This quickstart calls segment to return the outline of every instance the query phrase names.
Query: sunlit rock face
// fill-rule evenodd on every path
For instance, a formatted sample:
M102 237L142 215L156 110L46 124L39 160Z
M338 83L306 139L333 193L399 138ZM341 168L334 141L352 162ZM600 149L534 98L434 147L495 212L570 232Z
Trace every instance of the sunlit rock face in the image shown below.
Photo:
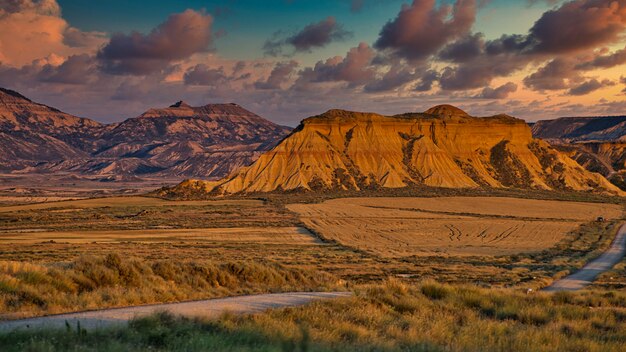
M410 113L392 116L340 110L331 110L323 114L305 119L287 138L252 164L212 187L212 191L218 193L263 192L300 189L357 189L384 187L404 187L410 185L423 185L439 187L466 188L491 187L495 188L560 189L619 193L618 189L601 176L587 171L567 156L551 148L547 143L533 139L530 129L524 121L505 115L485 117L473 117L459 109L448 105L442 105L430 109L423 113Z

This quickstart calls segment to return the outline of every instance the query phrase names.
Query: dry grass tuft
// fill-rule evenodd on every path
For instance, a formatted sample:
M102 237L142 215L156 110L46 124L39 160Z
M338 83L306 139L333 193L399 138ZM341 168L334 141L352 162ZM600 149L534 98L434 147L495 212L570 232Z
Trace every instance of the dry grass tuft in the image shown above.
M233 262L216 263L209 261L176 261L172 260L150 261L123 258L115 253L104 256L84 256L72 262L37 265L20 262L0 261L0 311L7 318L130 305L198 299L252 293L309 290L323 290L333 287L337 281L328 274L309 270L288 268L275 264L261 264L250 262Z
M591 291L568 293L527 295L520 291L505 289L483 289L473 286L440 284L432 280L412 285L396 279L390 279L380 284L355 287L355 297L317 302L302 307L281 309L247 316L223 315L220 319L208 321L184 319L162 314L134 321L127 330L123 328L79 334L72 328L66 332L30 332L0 336L0 345L13 346L11 350L88 350L94 348L102 350L234 351L479 351L622 351L626 338L626 315L623 311L626 294L618 291L601 294Z

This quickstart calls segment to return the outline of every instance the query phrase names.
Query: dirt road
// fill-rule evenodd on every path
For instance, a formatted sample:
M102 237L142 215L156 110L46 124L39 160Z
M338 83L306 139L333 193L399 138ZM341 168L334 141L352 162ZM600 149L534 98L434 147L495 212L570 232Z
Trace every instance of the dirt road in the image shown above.
M571 291L578 290L592 283L599 274L609 270L616 264L621 261L626 253L626 223L620 228L616 237L607 251L597 258L591 261L578 271L562 279L556 281L544 289L544 291Z
M9 321L0 322L0 333L4 333L19 330L43 328L66 328L66 321L72 328L76 328L78 320L81 327L90 330L108 326L124 324L136 317L146 316L159 312L166 311L176 315L192 317L214 318L225 312L237 314L255 313L274 308L279 308L303 305L316 300L346 297L352 296L352 292L295 292L291 293L284 293L252 295L197 301L129 307L65 314Z

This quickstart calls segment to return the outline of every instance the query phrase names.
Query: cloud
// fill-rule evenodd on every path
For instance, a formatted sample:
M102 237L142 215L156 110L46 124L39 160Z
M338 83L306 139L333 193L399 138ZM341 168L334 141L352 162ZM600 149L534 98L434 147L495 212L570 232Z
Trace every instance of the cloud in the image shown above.
M470 34L448 45L441 50L438 56L442 60L460 63L462 62L466 62L479 56L484 52L485 43L484 40L484 35L481 33L476 33L474 34Z
M611 81L607 79L600 81L596 79L591 79L573 87L568 91L567 95L573 95L578 96L585 95L602 88L615 85L615 82Z
M497 56L481 55L473 59L455 66L447 66L442 70L439 80L440 85L443 90L455 91L472 89L489 86L492 80L497 77L505 77L511 75L512 73L525 67L528 63L526 58L515 55L510 55L502 54Z
M507 83L502 85L496 88L486 87L482 90L480 94L479 94L474 98L487 99L504 99L508 97L512 93L517 92L518 85L512 82Z
M414 67L405 66L398 64L396 64L391 66L389 70L383 74L381 78L371 81L364 86L364 90L371 93L389 91L399 88L419 78L419 69Z
M39 1L27 0L0 0L0 60L5 64L20 66L29 64L34 60L53 54L60 56L66 56L92 52L106 41L105 34L98 32L84 32L70 26L61 16L60 8L56 0L43 0Z
M503 51L512 51L522 54L561 54L590 49L620 41L620 35L626 28L626 0L575 0L564 3L559 7L545 12L534 24L527 35L504 35L499 39L491 42L488 46L492 52Z
M350 83L350 87L365 83L374 77L375 72L371 65L372 60L375 55L373 49L363 42L356 47L350 49L347 53L345 57L337 56L330 58L325 61L318 61L313 68L308 67L300 71L300 75L295 84L296 88L301 89L308 89L310 83L323 82L337 82L341 81Z
M443 5L437 8L435 0L414 0L412 5L404 5L397 17L384 25L374 46L377 49L390 51L400 57L411 60L418 60L425 59L434 54L443 46L454 39L468 35L475 20L476 10L476 0L457 0L453 6Z
M283 39L279 38L281 33L279 32L271 39L265 42L263 49L266 54L272 56L276 56L282 53L283 47L287 45L292 47L297 52L311 52L313 48L319 48L327 45L334 41L339 41L344 40L352 36L351 32L344 30L343 26L337 22L334 17L329 17L319 22L310 24L301 30L293 35Z
M204 64L198 64L188 70L184 74L184 82L186 85L209 86L214 86L226 83L228 81L231 79L225 72L223 67L214 68L208 66Z
M106 39L106 34L102 32L85 32L72 27L70 27L64 32L63 43L69 47L76 48L90 48L92 49L96 47L95 43L96 44L104 43Z
M95 58L86 54L68 56L70 57L60 65L54 66L49 64L44 66L39 74L40 81L53 83L74 84L85 84L89 82L91 77L96 71Z
M292 60L290 61L282 62L278 62L273 69L270 74L268 78L264 81L260 80L254 83L255 88L260 89L281 89L281 85L287 82L294 71L298 66L298 62Z
M552 60L532 74L524 78L523 82L528 87L536 91L553 90L561 90L570 87L572 82L580 82L582 79L579 72L575 70L576 63L573 59L560 58Z
M626 63L626 46L625 48L617 51L612 54L608 55L604 55L596 56L593 60L580 64L575 67L578 69L585 70L589 70L597 68L610 68L616 66L621 65Z
M626 27L626 0L578 0L565 3L559 8L544 13L531 29L528 40L532 43L534 52L551 53L560 53L591 48L617 41Z
M114 34L109 43L98 52L97 57L104 71L113 74L120 74L143 75L162 70L175 61L189 58L194 54L208 51L213 41L212 28L213 18L208 14L191 10L187 10L181 13L170 15L167 20L155 28L147 35L136 32L128 34Z
M0 0L0 15L7 14L28 12L46 16L54 16L59 17L61 13L61 9L56 0Z
M596 68L606 68L621 64L624 54L620 51L613 55L599 56L592 61L578 58L601 45L607 45L616 41L626 28L626 0L590 0L586 1L574 0L546 12L537 20L527 34L504 35L494 40L484 41L480 33L464 36L445 46L438 54L438 58L457 65L446 66L441 72L440 85L444 90L464 90L488 86L493 78L506 77L530 64L549 61L546 65L524 79L524 84L534 90L553 90L568 89L584 80L580 71Z
M422 75L419 80L418 84L415 86L414 90L418 92L426 92L431 90L433 86L434 82L435 82L440 78L440 74L437 71L433 70L426 70Z

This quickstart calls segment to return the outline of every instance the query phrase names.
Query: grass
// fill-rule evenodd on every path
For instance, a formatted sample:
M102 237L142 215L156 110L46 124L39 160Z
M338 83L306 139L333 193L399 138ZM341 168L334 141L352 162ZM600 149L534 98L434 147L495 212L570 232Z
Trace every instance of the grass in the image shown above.
M151 242L77 243L0 243L0 319L109 307L218 297L253 293L334 289L345 285L355 291L355 298L315 303L305 307L285 309L252 316L225 316L215 321L182 319L164 314L134 321L129 328L87 332L72 325L68 330L0 334L0 351L79 350L235 350L242 351L411 350L476 351L481 350L559 350L606 351L617 350L625 343L626 293L612 290L620 287L601 279L590 292L524 295L525 289L542 287L576 269L608 247L620 220L603 223L591 222L581 225L555 245L540 252L497 256L446 256L385 258L331 241L320 244L198 240L177 238ZM300 226L302 222L284 206L294 201L308 202L328 195L268 195L264 202L202 205L191 203L152 205L119 204L92 208L58 205L53 208L0 212L0 228L8 232L46 227L60 235L63 231L148 229L157 228L199 228ZM544 193L545 198L609 201L615 200L581 194L559 195ZM618 281L625 277L623 262L612 273ZM431 195L459 195L464 192L438 190Z
M120 201L114 205L101 201L101 206L82 207L75 202L66 202L43 204L38 204L42 209L33 209L31 205L23 209L19 207L7 207L4 211L0 211L0 229L7 232L34 229L45 229L49 231L104 230L121 230L167 228L171 229L264 226L268 227L291 226L298 223L297 217L282 207L265 204L259 201L249 202L207 202L203 204L167 202L148 198L145 205L128 204Z
M336 287L337 280L330 275L312 270L289 268L276 264L235 261L217 263L210 261L159 260L151 261L124 258L116 253L103 256L80 257L76 261L43 265L36 265L23 262L0 261L0 310L4 318L11 318L112 307L219 297L254 293L311 290L325 290Z
M582 266L584 262L596 255L608 246L616 230L616 222L598 223L593 222L580 227L570 234L555 247L536 253L499 256L452 257L448 256L384 258L334 243L319 245L230 242L160 242L78 243L74 244L60 243L36 243L19 245L0 243L0 260L36 263L51 267L77 261L86 255L103 257L111 253L117 253L123 258L132 258L149 263L160 261L179 261L181 257L188 261L205 262L209 258L212 263L242 262L261 263L272 265L277 263L286 268L323 271L347 282L358 284L378 282L388 277L403 277L415 281L429 278L454 284L467 283L488 286L537 288L549 284L555 275L564 275Z
M391 259L378 257L331 244L302 246L246 244L172 244L154 243L84 244L41 244L14 249L14 260L0 261L0 311L5 319L107 307L208 298L251 293L333 289L341 281L351 285L372 284L390 277L402 277L408 283L431 279L454 284L473 284L492 288L505 287L538 289L575 270L608 246L618 223L592 223L581 227L558 247L539 253L497 257L412 257ZM597 286L597 290L615 288L608 286Z
M431 279L454 284L473 284L488 287L538 288L548 284L557 276L562 276L576 269L608 246L615 232L618 221L603 223L588 223L577 228L554 247L540 252L500 256L447 256L386 258L333 242L316 244L298 242L268 243L203 239L165 238L159 241L139 242L126 241L89 243L41 242L37 243L0 243L0 313L5 318L10 318L105 307L195 299L259 292L322 289L335 285L338 279L353 285L378 283L388 277L403 277L408 283ZM295 226L300 225L298 218L281 205L267 202L237 207L227 204L199 206L195 204L139 207L125 204L96 208L58 207L20 212L0 212L1 227L8 232L36 227L47 227L61 235L64 228L92 228L143 229L161 226L180 227L227 227L244 224L251 226L270 226L285 223ZM254 273L252 278L233 271L231 265L241 266ZM225 275L226 281L207 280L213 275ZM183 273L173 278L167 272Z
M217 320L208 321L177 318L164 313L131 322L130 327L87 332L72 326L63 331L22 332L0 335L0 346L7 346L6 351L47 350L156 351L341 351L345 350L378 351L621 351L626 341L626 294L622 292L608 292L601 294L590 292L527 295L511 289L490 290L464 285L446 285L431 281L411 285L391 278L382 284L357 287L353 298L317 302L301 307L276 310L260 314L241 316L225 315Z

